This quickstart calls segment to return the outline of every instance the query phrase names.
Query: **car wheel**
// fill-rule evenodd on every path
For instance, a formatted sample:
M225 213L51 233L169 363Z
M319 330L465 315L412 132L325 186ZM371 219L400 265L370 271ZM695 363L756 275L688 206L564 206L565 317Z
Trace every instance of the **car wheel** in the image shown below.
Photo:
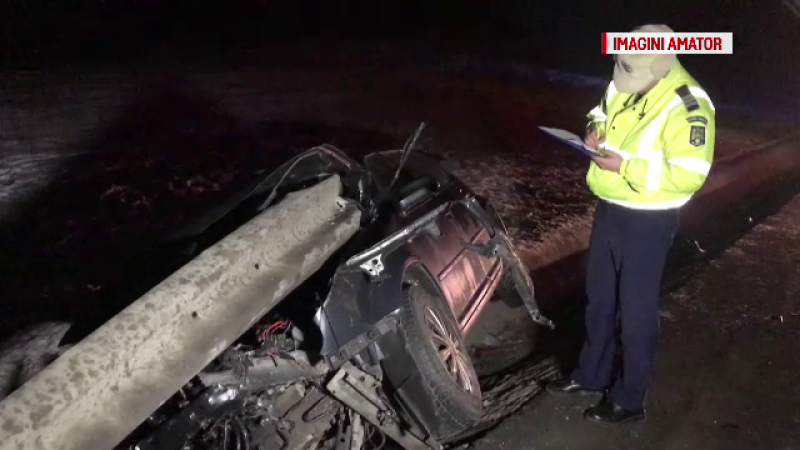
M463 431L480 419L482 414L482 397L478 379L458 324L446 300L432 289L412 280L404 290L404 305L402 313L403 330L407 347L419 370L420 374L434 401L439 422L430 432L438 439L443 439Z

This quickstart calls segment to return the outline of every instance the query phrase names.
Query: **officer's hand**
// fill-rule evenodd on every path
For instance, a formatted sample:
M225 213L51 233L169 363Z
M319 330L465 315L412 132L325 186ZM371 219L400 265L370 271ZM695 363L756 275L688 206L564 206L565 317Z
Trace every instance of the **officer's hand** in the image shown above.
M593 156L592 159L601 169L613 172L619 173L620 168L623 161L622 157L619 154L612 151L608 151L605 155L601 156Z
M602 143L604 139L599 139L597 131L594 127L586 131L587 133L584 142L587 146L593 149L597 150L600 143Z

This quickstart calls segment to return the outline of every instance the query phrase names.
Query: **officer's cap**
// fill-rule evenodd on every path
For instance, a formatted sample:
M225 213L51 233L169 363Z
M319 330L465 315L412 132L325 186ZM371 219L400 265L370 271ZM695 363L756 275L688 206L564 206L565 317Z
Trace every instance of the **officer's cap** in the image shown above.
M649 54L637 53L635 54L616 54L613 75L613 80L617 90L627 93L638 93L654 81L664 78L677 60L676 54ZM648 24L635 28L632 32L674 33L672 29L665 25Z

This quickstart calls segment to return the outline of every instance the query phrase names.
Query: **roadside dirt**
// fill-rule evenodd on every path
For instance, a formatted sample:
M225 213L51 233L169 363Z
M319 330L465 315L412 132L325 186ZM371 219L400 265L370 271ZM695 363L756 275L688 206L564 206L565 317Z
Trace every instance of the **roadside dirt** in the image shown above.
M662 339L654 384L648 399L648 417L646 421L615 428L602 427L585 422L581 412L593 402L589 399L562 399L540 394L524 408L470 445L474 449L646 449L661 450L684 449L753 449L786 450L800 448L800 355L796 348L800 334L800 200L799 194L780 210L696 272L689 282L663 298ZM579 319L573 315L561 319L561 327L579 328ZM562 350L562 355L574 355L577 345ZM565 361L564 370L570 369L570 363Z

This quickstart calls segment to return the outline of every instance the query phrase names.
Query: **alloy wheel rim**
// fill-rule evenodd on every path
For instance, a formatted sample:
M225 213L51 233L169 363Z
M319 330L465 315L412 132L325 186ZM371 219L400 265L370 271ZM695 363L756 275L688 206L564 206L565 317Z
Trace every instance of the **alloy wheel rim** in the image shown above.
M449 328L445 324L431 308L426 306L424 316L425 322L431 333L431 342L438 355L440 360L451 377L459 386L463 391L473 394L477 391L477 380L474 371L471 370L469 360L464 345L458 338L454 331Z

